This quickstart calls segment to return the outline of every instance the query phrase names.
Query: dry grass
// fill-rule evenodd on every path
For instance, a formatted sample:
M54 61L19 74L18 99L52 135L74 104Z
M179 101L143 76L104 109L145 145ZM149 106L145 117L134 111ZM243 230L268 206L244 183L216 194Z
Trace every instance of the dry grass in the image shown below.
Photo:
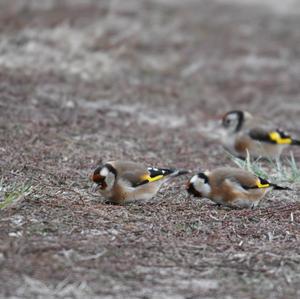
M259 298L297 298L300 294L300 241L299 183L291 181L293 192L272 193L258 210L231 210L217 207L209 201L189 198L184 189L186 178L180 178L162 189L156 198L147 203L140 202L123 206L106 205L98 196L90 193L88 175L100 160L124 158L160 166L175 166L196 170L234 164L221 147L203 136L201 129L227 109L235 108L246 109L272 119L300 136L299 128L300 56L298 50L300 20L295 15L255 5L246 6L228 1L172 1L162 0L98 1L94 0L62 1L13 1L3 0L0 4L0 172L1 179L0 202L2 208L0 212L0 295L6 298ZM295 160L287 169L299 170L300 151L296 147L293 151Z

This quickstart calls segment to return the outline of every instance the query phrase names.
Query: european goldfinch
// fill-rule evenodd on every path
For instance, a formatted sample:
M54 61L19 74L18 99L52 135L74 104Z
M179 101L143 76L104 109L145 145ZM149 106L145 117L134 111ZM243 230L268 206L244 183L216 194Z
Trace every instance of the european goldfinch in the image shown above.
M162 184L163 184L172 178L180 175L187 174L189 171L175 169L146 167L138 163L126 161L110 161L103 165L97 167L91 177L91 179L94 183L93 191L99 190L102 195L111 202L118 204L122 204L129 201L140 199L146 200L152 198L158 191Z
M290 145L300 145L300 140L295 140L288 134L280 129L274 129L271 124L261 119L252 116L249 112L236 110L237 111L231 111L225 114L223 118L220 132L222 137L221 140L226 149L234 155L241 158L246 158L248 150L250 157L257 158L262 157L275 159L279 157L284 149Z
M229 207L242 208L254 208L259 204L261 200L270 189L281 190L292 190L287 187L282 187L271 183L264 179L260 178L249 172L241 169L233 168L223 168L218 168L211 172L205 172L196 174L188 181L187 188L187 192L197 197L203 197L208 198L220 205L224 205Z

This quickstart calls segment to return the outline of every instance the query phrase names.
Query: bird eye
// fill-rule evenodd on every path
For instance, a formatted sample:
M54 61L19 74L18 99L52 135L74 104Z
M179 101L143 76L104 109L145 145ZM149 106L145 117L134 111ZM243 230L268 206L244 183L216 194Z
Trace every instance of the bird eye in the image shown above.
M226 118L225 120L224 118L223 124L226 128L227 127L230 125L231 121L230 119Z

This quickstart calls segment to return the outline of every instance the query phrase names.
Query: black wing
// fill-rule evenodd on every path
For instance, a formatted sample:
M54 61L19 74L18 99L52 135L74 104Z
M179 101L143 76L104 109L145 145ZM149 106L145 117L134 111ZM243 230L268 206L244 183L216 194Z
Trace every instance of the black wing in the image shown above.
M293 141L290 135L283 131L279 129L278 129L274 131L268 131L261 129L255 128L251 130L250 129L249 135L253 140L257 140L257 141L269 143L274 144L291 144L294 142Z

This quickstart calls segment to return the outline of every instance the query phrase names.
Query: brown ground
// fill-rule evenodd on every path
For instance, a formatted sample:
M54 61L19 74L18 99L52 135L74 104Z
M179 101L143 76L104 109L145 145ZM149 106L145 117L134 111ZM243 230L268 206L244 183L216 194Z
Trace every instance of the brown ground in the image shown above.
M106 205L100 197L90 193L88 175L100 160L124 158L159 166L174 166L198 170L231 163L221 147L201 136L200 131L207 122L228 109L240 108L264 115L300 135L300 9L289 0L287 8L281 5L259 6L248 0L242 5L235 1L132 0L128 1L65 0L25 1L1 0L0 5L0 137L0 198L12 194L13 204L0 212L0 297L5 298L279 298L300 298L300 218L299 187L295 183L293 193L275 193L257 210L228 210L216 207L207 200L189 199L184 191L185 177L166 187L149 203L135 203L124 206ZM294 153L299 162L300 152L297 148Z

